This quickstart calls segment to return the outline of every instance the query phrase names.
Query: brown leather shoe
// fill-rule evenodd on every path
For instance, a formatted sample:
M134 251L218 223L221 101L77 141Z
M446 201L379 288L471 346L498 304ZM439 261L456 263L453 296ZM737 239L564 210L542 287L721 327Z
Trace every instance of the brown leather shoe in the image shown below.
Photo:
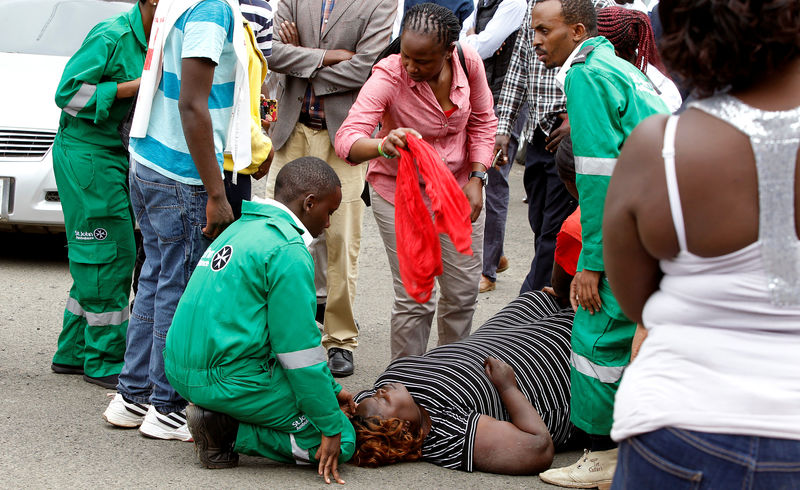
M201 463L205 468L214 469L230 468L238 466L239 456L234 450L239 422L228 415L202 408L196 405L190 404L186 409L187 424L194 441L195 451Z
M501 273L505 271L509 268L509 262L508 258L504 255L499 259L498 264L496 271L497 273Z
M481 274L481 279L479 283L479 293L483 293L495 290L496 288L496 283L491 281L485 276Z

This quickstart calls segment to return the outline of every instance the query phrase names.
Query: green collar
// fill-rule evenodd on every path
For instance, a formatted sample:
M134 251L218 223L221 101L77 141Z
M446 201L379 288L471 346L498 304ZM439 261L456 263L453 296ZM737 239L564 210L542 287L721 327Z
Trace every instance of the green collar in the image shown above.
M146 50L148 41L145 36L140 7L140 2L137 0L135 5L127 12L126 16L128 20L135 37L145 51Z

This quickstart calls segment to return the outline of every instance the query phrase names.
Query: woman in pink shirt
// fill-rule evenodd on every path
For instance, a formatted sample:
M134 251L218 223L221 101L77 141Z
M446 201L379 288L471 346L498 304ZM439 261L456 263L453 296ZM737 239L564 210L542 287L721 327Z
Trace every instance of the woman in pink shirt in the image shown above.
M391 321L391 351L393 359L409 355L420 355L425 352L435 309L435 290L428 303L417 303L406 293L400 278L395 234L394 213L398 148L405 148L405 135L409 132L423 139L435 148L462 188L471 206L473 256L458 254L447 235L440 235L444 273L436 280L441 291L438 303L439 346L469 336L477 297L480 277L483 236L483 186L486 172L491 160L497 123L482 61L477 52L468 46L462 47L468 74L462 67L455 44L459 34L459 21L449 9L430 3L415 6L407 12L403 22L400 54L388 56L377 64L336 135L335 148L338 155L352 164L370 161L367 179L372 187L373 212L389 258L395 295ZM382 126L376 137L371 137L379 122Z

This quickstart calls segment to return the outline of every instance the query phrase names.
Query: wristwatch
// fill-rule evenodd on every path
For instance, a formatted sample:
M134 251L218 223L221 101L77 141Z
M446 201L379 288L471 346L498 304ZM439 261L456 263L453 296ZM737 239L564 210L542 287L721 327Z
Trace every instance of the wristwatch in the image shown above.
M469 179L471 179L474 177L481 179L482 183L485 188L488 182L488 176L486 172L480 171L472 171L469 175Z

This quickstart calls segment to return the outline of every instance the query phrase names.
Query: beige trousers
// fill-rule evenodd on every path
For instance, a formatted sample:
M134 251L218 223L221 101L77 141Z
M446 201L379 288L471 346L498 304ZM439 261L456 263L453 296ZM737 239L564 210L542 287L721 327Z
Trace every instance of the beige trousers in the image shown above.
M396 242L394 206L372 190L371 198L374 217L384 243L393 279L394 299L390 320L391 336L391 360L411 355L421 355L426 351L434 314L437 308L436 299L437 284L439 291L437 321L439 346L463 339L470 334L474 312L476 307L482 266L482 254L485 214L482 210L477 222L473 223L472 238L473 255L469 256L458 253L447 234L440 234L443 274L437 278L430 300L420 304L407 294L400 276Z
M337 156L331 144L327 130L314 130L298 122L292 134L284 146L276 152L267 179L267 197L273 198L276 175L281 168L294 159L305 156L317 157L327 162L337 174L342 184L342 202L337 210L331 217L330 227L309 247L315 262L315 279L319 304L326 301L323 342L324 348L338 347L352 351L357 346L358 329L354 321L353 305L355 299L364 205L360 197L365 183L366 165L352 166Z

